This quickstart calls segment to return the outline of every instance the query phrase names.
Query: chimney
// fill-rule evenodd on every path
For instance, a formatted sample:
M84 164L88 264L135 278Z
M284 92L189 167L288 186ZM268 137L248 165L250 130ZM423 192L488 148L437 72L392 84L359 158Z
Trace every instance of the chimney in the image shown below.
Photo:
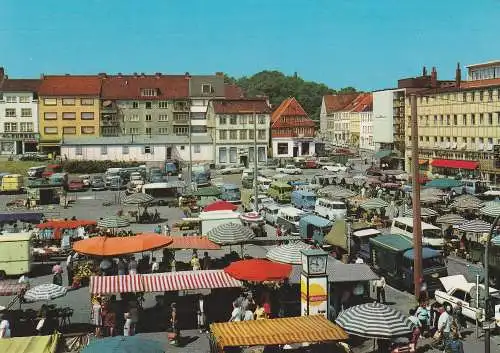
M117 75L118 78L122 78L122 74L120 71Z
M145 77L145 73L143 71L141 74L141 77Z
M161 72L156 72L155 75L156 78L160 78L162 76Z
M0 67L0 82L4 79L5 75L5 71L4 67Z
M437 71L435 67L432 67L431 76L430 85L431 83L431 88L437 88Z
M427 70L426 66L423 66L422 75L423 76L425 76L423 77L427 76Z
M455 79L455 86L458 88L460 88L461 84L461 71L460 64L458 61L457 65Z
M107 78L107 74L103 72L99 73L98 72L98 76L101 78Z
M42 72L42 74L40 74L40 78L42 81L45 77L45 76ZM3 69L3 68L2 67L2 69Z
M190 78L190 73L189 72L185 72L185 75L184 75L186 79Z
M136 72L134 72L133 75L136 79L138 75L138 73Z
M217 72L216 71L215 76L220 77L224 77L224 73L222 72Z

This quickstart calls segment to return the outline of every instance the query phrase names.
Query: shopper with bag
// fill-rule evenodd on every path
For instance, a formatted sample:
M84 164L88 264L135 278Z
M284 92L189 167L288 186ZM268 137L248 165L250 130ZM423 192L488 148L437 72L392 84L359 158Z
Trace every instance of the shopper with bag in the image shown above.
M451 306L447 305L444 311L440 316L438 322L438 328L433 338L440 343L441 347L445 348L449 342L451 329L453 318L451 314L451 310L452 310Z

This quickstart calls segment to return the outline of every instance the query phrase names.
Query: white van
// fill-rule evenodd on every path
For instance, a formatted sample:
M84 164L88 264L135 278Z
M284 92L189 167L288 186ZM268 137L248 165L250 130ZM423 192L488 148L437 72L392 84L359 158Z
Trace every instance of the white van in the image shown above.
M428 246L434 248L439 249L443 248L444 244L444 240L442 230L434 225L423 222L421 222L422 234L422 246ZM393 234L400 234L409 238L413 240L413 218L409 217L397 217L393 219L393 220L390 232Z
M283 207L278 210L276 224L283 227L290 235L298 236L300 234L299 227L299 221L302 216L306 215L306 212L303 211L294 207Z
M262 210L261 213L264 218L265 222L274 226L278 223L277 222L278 212L281 207L278 204L274 203L270 203L264 205Z
M270 184L272 183L272 179L267 178L260 176L258 176L257 179L258 187L260 191L266 192L269 188Z
M318 198L316 201L314 212L318 215L324 218L328 219L332 221L345 219L347 214L347 208L345 203L341 201L337 201L331 200L324 198Z
M222 224L231 223L242 224L240 217L240 213L231 211L212 211L208 212L201 212L198 217L201 222L201 230L202 234L206 235L210 230Z

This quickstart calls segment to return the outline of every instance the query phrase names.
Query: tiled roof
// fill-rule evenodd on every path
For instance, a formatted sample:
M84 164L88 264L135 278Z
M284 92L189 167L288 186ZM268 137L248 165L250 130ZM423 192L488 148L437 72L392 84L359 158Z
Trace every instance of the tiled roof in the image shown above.
M244 95L244 91L238 86L234 84L230 84L226 83L225 86L225 98L228 99L237 99L242 98L246 95Z
M271 110L266 100L262 99L231 99L227 100L213 100L212 102L215 114L232 114L251 113L255 112L257 114L269 114Z
M362 112L371 111L373 106L373 101L372 94L370 93L361 93L357 95L357 96L351 103L342 109L342 111L357 112Z
M161 100L187 98L189 93L189 81L185 75L121 75L119 76L108 76L103 79L102 90L102 99L108 99L125 100L132 99ZM141 96L141 89L157 89L157 96Z
M271 120L273 124L283 116L302 116L307 117L308 115L297 100L293 97L285 99L272 114Z
M101 91L101 78L95 74L94 76L88 75L66 75L62 76L44 76L41 84L39 88L39 96L99 96Z
M327 114L341 111L345 111L343 109L358 97L359 93L350 93L348 94L341 94L327 95L323 96L325 103L326 110Z
M5 79L2 84L0 88L1 92L37 92L41 83L41 79Z

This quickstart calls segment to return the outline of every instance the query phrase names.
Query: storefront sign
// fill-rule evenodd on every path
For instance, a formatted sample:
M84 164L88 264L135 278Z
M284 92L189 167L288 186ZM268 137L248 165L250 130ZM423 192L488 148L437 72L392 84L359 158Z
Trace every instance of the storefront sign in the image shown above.
M328 280L327 276L315 277L309 277L305 274L301 274L301 311L303 316L320 314L325 316L327 316L328 294Z

